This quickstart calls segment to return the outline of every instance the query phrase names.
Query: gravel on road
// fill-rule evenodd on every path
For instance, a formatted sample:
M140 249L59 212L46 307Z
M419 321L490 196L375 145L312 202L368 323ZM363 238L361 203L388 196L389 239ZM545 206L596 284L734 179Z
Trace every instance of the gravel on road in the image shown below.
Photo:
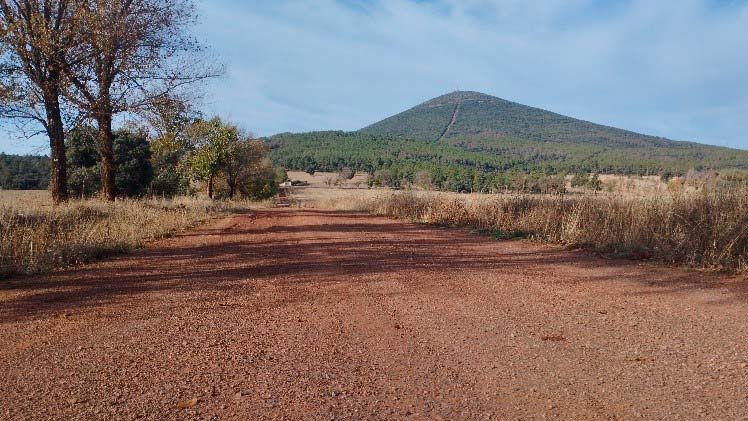
M634 418L748 418L748 285L744 278L598 258L586 252L566 250L524 241L498 241L463 230L416 225L362 214L289 208L235 215L127 255L51 274L0 281L0 418L7 419L379 419Z

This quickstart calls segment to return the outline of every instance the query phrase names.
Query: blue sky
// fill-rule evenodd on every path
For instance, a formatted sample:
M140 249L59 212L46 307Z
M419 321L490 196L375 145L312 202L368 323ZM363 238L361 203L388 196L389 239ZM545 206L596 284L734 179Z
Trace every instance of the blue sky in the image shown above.
M201 21L195 32L226 67L226 76L209 84L201 108L208 114L218 114L257 134L330 129L355 130L433 97L455 90L474 90L579 118L659 136L748 149L748 1L731 0L373 0L198 0ZM9 134L0 137L0 152L43 152L44 139L20 142Z

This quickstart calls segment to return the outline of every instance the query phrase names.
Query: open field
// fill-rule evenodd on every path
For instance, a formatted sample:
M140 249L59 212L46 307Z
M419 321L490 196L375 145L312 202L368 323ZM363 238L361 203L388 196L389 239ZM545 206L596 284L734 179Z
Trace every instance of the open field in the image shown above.
M500 238L525 237L566 246L587 248L610 256L640 259L655 259L665 263L699 268L744 271L748 265L748 188L737 185L730 188L702 188L676 180L666 183L655 177L603 176L602 181L606 188L599 193L577 189L564 196L517 194L463 194L414 190L370 189L366 187L367 175L361 173L336 187L325 181L335 178L335 173L317 173L289 172L289 179L307 181L309 186L288 188L291 201L295 206L366 212L430 224L473 228ZM45 191L0 191L0 273L31 273L89 260L108 253L130 250L150 241L191 227L210 218L250 207L248 202L209 201L199 198L126 200L110 204L95 200L75 201L60 207L54 207Z
M54 207L47 191L0 191L0 277L12 273L34 273L83 262L108 254L128 251L142 246L148 241L168 236L194 226L211 218L227 214L240 209L246 209L247 203L233 202L218 202L195 198L122 200L112 203L95 200L75 201Z
M569 251L526 241L498 241L463 230L440 228L350 212L290 208L258 211L228 217L203 228L154 243L127 256L45 275L0 281L0 361L1 419L49 418L244 419L273 418L304 419L495 419L548 417L572 419L629 418L741 419L747 417L748 363L748 291L743 279L596 258L585 252Z
M294 205L301 207L311 207L323 209L363 211L366 206L370 201L380 197L392 194L393 190L383 189L343 189L337 188L315 187L295 187L288 189L289 195Z
M329 188L332 181L339 180L338 173L328 172L316 172L312 175L302 171L289 171L287 172L289 180L295 180L307 182L310 187ZM340 188L366 188L369 177L368 173L358 172L349 180L340 180Z
M613 257L640 259L654 259L667 264L733 271L745 271L748 266L748 188L739 187L732 189L719 189L673 193L667 190L647 195L622 193L576 194L563 196L514 194L465 194L413 191L314 189L299 189L297 195L323 208L360 211L434 225L472 228L499 238L523 237L573 247L586 248Z

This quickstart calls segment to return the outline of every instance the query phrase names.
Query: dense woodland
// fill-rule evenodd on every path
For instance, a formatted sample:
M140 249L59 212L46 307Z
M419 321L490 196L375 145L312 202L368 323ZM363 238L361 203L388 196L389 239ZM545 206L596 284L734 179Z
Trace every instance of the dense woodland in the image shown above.
M355 132L331 131L276 135L268 139L275 163L289 169L309 171L338 171L345 167L374 174L373 182L396 187L411 184L451 191L478 191L483 192L507 190L550 191L556 188L557 180L566 174L580 174L590 178L594 174L660 175L664 178L685 174L690 170L748 169L748 151L744 151L648 136L575 119L475 92L455 92L432 100Z
M450 191L493 192L507 190L542 192L555 190L559 178L567 174L591 174L608 173L636 175L660 175L664 178L685 174L692 169L699 170L706 169L704 160L689 159L668 148L625 150L612 149L594 145L562 145L509 139L502 147L484 148L473 142L469 148L450 142L426 142L359 132L344 132L336 131L277 135L268 139L275 164L286 168L310 172L321 171L339 171L345 167L374 174L373 182L394 187L400 187L410 184ZM717 160L709 162L718 168L738 167L738 161L731 165L723 165Z
M0 189L13 190L30 190L47 189L49 181L50 159L45 156L27 156L11 155L0 153Z
M202 186L209 197L265 199L276 193L278 183L285 180L285 173L273 168L268 157L268 146L242 133L237 127L215 118L208 120L198 118L180 129L153 137L144 129L119 129L114 132L115 189L117 197L127 197L193 195ZM73 198L85 198L99 195L101 191L101 160L95 127L83 126L73 130L66 135L67 190ZM24 156L0 154L0 187L4 189L46 189L48 184L50 160L47 156Z

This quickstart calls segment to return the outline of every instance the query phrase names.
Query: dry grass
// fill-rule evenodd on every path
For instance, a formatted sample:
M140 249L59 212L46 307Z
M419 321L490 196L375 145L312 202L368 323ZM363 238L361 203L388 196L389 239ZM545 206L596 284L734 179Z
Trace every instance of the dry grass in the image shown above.
M308 183L310 187L329 188L328 184L329 180L334 180L338 179L338 173L328 172L317 172L312 175L302 171L289 171L287 172L289 180L293 180L304 181ZM341 180L339 187L346 188L357 188L366 187L369 177L368 173L360 172L356 172L354 176L351 180Z
M366 211L372 200L383 195L391 194L391 190L381 189L366 189L336 188L314 187L311 186L307 187L295 187L289 189L289 194L292 202L297 205L303 207L314 207L326 209L330 209L350 211Z
M356 196L329 197L326 201L320 201L320 206L366 211L422 223L475 228L502 238L525 237L575 247L584 247L614 256L642 259L654 259L667 263L692 267L744 271L748 266L748 188L702 190L697 193L663 194L644 196L616 195L569 195L565 197L532 195L464 195L449 193L419 192L394 192Z
M109 203L93 200L75 201L59 206L53 206L46 192L16 192L2 191L0 195L0 276L12 273L34 273L83 262L108 254L127 251L140 247L147 241L165 237L193 226L210 218L243 208L249 204L237 202L219 202L193 198L125 200Z

